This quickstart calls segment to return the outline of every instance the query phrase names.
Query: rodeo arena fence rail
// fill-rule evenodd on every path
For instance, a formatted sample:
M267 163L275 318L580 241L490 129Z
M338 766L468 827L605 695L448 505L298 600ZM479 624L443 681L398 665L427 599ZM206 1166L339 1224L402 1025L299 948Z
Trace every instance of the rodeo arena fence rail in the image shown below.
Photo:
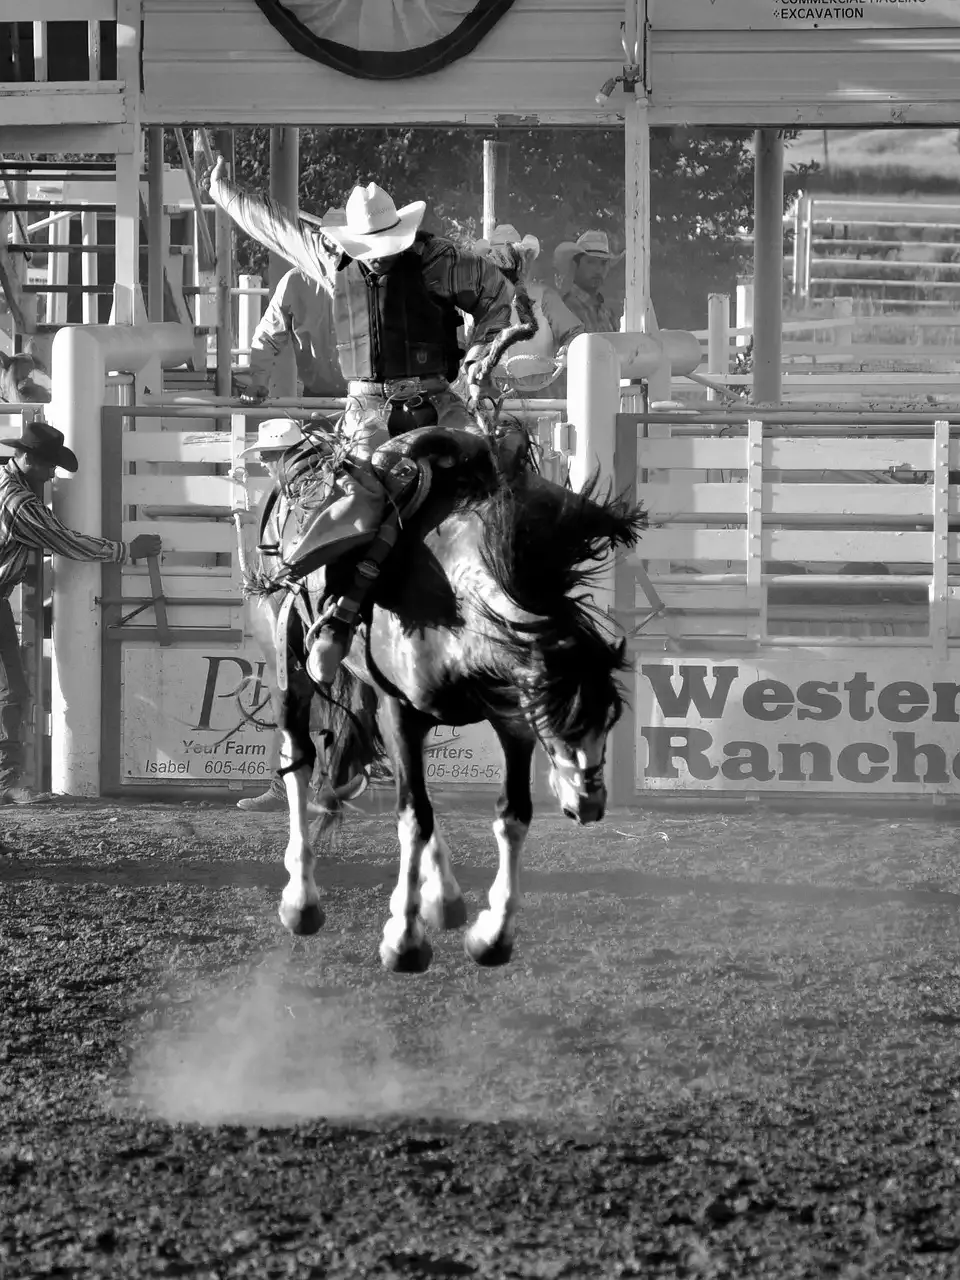
M637 552L608 564L595 599L625 629L635 661L627 687L631 708L614 731L610 764L612 797L620 805L664 797L785 795L947 800L957 793L960 686L950 676L950 658L959 630L953 605L960 582L960 509L950 473L960 471L960 428L940 412L724 409L621 412L640 397L637 369L648 379L665 350L696 368L688 335L658 337L660 357L646 335L585 335L571 347L568 401L532 400L507 406L523 417L543 448L549 474L578 486L594 468L644 503L651 521ZM57 481L58 509L66 521L124 540L149 530L164 538L162 585L146 564L76 566L61 577L55 561L51 693L53 785L72 794L119 794L134 788L237 789L259 783L268 772L262 660L245 629L236 512L256 505L267 479L248 474L241 452L264 416L337 409L336 400L289 400L245 410L216 397L140 394L146 364L182 362L194 338L186 326L70 326L54 341L54 411L74 445L87 441L80 475ZM500 778L495 748L483 729L437 732L432 759L434 783L458 789L493 788ZM42 592L37 578L23 591L23 630L35 671L42 669ZM40 698L32 747L35 770L40 770L44 702ZM7 405L6 412L28 416L37 405ZM119 363L134 373L107 373Z

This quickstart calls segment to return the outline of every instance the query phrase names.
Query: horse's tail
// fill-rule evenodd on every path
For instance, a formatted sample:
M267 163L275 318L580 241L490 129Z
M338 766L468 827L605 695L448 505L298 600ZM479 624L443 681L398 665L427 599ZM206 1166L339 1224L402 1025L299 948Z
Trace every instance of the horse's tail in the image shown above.
M320 834L342 819L344 802L359 794L365 788L370 766L385 757L385 749L377 721L378 696L374 690L341 665L329 691L318 691L315 704L318 708L318 733L325 743L324 781L317 797L326 811L320 823Z

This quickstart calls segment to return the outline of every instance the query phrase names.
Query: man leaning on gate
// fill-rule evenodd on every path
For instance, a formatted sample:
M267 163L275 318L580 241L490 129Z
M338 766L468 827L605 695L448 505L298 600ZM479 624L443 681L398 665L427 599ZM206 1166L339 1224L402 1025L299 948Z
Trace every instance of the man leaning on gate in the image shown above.
M14 588L26 577L32 551L46 552L76 561L118 563L160 554L161 542L159 535L141 534L126 544L70 530L43 503L44 488L58 468L75 473L79 467L77 456L65 446L62 432L38 420L26 426L20 438L0 440L0 444L14 449L14 456L0 467L0 805L26 805L47 798L22 785L23 756L22 725L31 697L21 659L19 639L9 597Z
M472 344L463 360L464 373L483 360L493 339L511 324L511 288L498 269L482 257L462 249L446 238L419 230L426 204L418 200L398 210L390 196L377 185L357 186L349 196L342 225L317 226L269 199L248 193L226 177L221 157L206 179L211 197L242 229L322 285L332 300L339 363L347 384L346 408L340 432L348 450L353 473L339 481L346 500L338 503L334 522L356 543L358 532L377 531L390 503L396 501L411 467L403 458L395 472L379 478L364 473L371 457L390 437L423 426L436 425L477 430L473 409L450 389L460 367L457 308L474 318ZM312 646L307 667L317 683L331 682L350 645L359 607L356 598L340 599L329 612ZM328 541L337 542L334 528Z

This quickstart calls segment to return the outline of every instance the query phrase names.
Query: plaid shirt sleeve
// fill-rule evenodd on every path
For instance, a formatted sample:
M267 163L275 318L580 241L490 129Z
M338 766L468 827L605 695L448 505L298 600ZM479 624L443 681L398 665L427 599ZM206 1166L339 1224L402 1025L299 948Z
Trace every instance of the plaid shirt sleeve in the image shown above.
M472 344L486 344L511 323L511 288L500 270L481 256L462 249L442 237L435 237L428 243L423 254L423 280L428 290L449 299L462 311L473 317L474 325L470 338Z
M80 533L69 529L36 497L19 503L8 519L9 535L21 544L74 560L92 562L122 563L126 560L127 544Z
M337 267L342 255L340 246L315 225L308 223L288 208L268 198L250 193L225 177L210 181L210 198L231 217L243 231L289 262L311 279L317 280L329 294L333 295Z

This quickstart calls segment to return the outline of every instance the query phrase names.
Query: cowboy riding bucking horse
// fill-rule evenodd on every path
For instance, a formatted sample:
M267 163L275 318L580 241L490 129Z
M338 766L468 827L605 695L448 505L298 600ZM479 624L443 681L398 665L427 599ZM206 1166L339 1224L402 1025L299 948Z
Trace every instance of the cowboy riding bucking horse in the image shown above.
M421 427L457 428L478 433L477 400L489 391L487 377L496 340L515 323L511 311L513 291L498 268L482 256L460 248L449 239L420 230L426 205L418 200L398 210L390 196L374 183L353 188L341 224L319 225L269 199L247 192L227 177L220 157L204 180L213 201L247 233L320 284L332 298L338 357L347 386L346 406L337 437L336 499L316 514L310 529L310 553L332 559L358 546L383 539L386 515L402 508L422 474L416 464L401 456L386 469L370 467L376 451L393 437ZM364 563L369 577L377 572L376 555L368 552L354 589L331 601L310 638L308 673L317 684L330 684L350 647L362 600ZM458 344L459 309L473 318L471 345L464 355ZM460 371L472 392L469 404L450 388Z

